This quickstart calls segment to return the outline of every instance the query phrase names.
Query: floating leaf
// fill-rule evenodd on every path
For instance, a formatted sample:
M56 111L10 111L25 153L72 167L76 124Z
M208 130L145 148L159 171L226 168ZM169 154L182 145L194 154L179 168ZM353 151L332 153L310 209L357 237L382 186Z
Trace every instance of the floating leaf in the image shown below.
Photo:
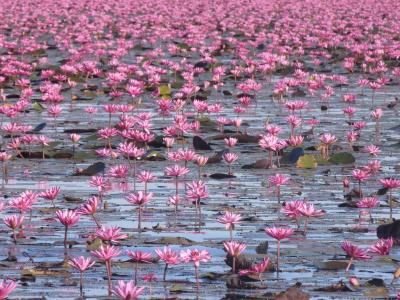
M297 167L300 168L309 169L313 169L317 167L317 162L313 155L304 155L300 157L297 162Z
M173 284L169 289L170 293L182 293L187 291L183 285L179 284Z
M330 164L329 160L328 160L321 155L319 153L318 155L314 155L314 157L316 160L318 165L326 165Z
M83 93L85 97L92 98L92 99L96 97L97 96L96 91L86 90L85 89Z
M97 134L94 134L90 135L81 139L81 141L96 141L100 138L99 137Z
M195 244L197 243L193 241L184 237L177 237L167 236L154 240L149 240L144 242L147 244L155 244L174 245L181 245L190 246Z
M381 196L387 194L388 190L388 188L384 187L380 188L377 192L377 195Z
M236 176L228 174L220 173L216 173L209 175L210 178L217 179L221 179L236 178Z
M330 157L329 162L336 164L350 164L355 162L355 158L351 153L345 152L340 152L342 153L337 153Z
M198 136L194 136L193 139L193 146L195 150L212 150L212 149L209 144L200 137Z
M207 116L200 116L195 119L200 122L201 125L215 125L215 123Z
M41 123L35 127L32 131L34 133L38 133L45 128L47 124L44 122L42 123ZM35 103L37 103L36 101Z
M76 176L93 176L97 174L98 173L104 172L105 168L105 164L102 162L97 162L93 164L89 166L89 167L78 173L74 174Z
M172 83L171 86L171 87L175 89L179 89L183 87L184 83L183 81L176 81Z
M41 269L24 269L21 271L21 275L24 276L31 276L35 277L40 276L69 276L70 274L68 271L64 270L59 270Z
M304 149L300 147L299 147L292 149L288 156L287 157L290 163L296 163L300 157L304 155Z
M171 90L169 86L167 85L161 85L160 87L159 85L158 91L159 89L159 93L162 97L166 97L166 98L170 97L171 93Z
M326 260L324 261L315 263L317 264L315 265L319 268L317 269L326 270L344 270L347 268L348 264L348 260Z
M87 250L91 251L96 250L98 250L102 244L102 240L98 238L97 238L93 240L89 242L88 242L87 246Z
M254 163L242 166L242 169L267 169L271 167L269 160L270 159L261 159L259 160L258 160Z
M379 288L372 289L364 292L364 295L369 298L379 298L384 299L382 298L387 298L388 294L388 289L385 287L377 287Z
M77 160L94 159L97 157L94 152L90 151L76 151L75 153L75 157L73 157Z
M167 159L160 153L156 151L149 151L144 157L145 160L152 161L163 161Z
M229 149L226 149L222 150L218 152L214 155L210 157L209 158L207 162L207 164L219 163L222 159L224 154L227 153L229 153Z
M44 49L37 49L35 50L31 52L30 51L30 55L34 56L35 57L42 57L46 55L46 50Z
M43 105L38 102L34 102L32 105L32 108L38 112L42 112L44 109Z

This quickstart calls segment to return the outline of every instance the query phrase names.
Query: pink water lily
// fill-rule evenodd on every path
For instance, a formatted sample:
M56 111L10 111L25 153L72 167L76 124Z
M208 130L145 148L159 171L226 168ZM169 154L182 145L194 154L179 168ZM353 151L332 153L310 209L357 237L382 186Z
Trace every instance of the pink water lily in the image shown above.
M358 246L354 245L347 241L344 241L341 245L341 247L346 254L350 259L346 269L346 273L348 272L353 262L353 260L367 260L372 258L366 253L369 251L359 248Z

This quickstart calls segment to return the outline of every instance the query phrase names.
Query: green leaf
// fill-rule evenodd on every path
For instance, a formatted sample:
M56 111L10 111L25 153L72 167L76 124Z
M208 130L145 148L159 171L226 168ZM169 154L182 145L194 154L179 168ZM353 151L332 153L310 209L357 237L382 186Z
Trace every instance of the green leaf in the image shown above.
M184 86L184 82L182 81L176 81L172 83L171 86L171 87L175 89L179 89L182 88L183 84Z
M93 98L92 99L96 97L97 95L96 91L88 90L84 90L83 94L85 94L83 95L89 98Z
M36 50L35 50L31 52L30 51L30 55L34 56L35 57L41 57L46 56L46 50L44 49L38 49Z
M159 86L159 94L163 97L170 97L171 93L170 87L167 85L163 85Z
M330 164L329 160L325 159L322 155L318 154L319 155L314 155L314 159L315 158L318 165L326 165Z
M101 247L102 243L102 240L98 238L95 238L94 240L87 244L87 250L91 251L96 250L97 250Z
M355 162L355 158L351 153L345 152L340 152L342 153L337 153L330 157L329 162L335 164L350 164Z
M153 150L154 151L151 151L147 154L145 155L144 159L150 161L163 161L167 159L162 155L162 154L158 152Z
M44 109L43 105L38 102L34 102L32 105L32 108L38 112L42 112Z
M300 157L297 162L297 167L300 168L309 169L313 169L317 167L317 162L313 155L304 155Z
M184 286L180 284L173 284L169 289L170 292L173 293L181 293L186 292L186 290Z
M71 273L65 270L60 270L40 269L33 269L25 268L21 270L21 275L26 277L29 276L35 277L40 276L47 276L45 277L52 276L69 276L70 274Z
M86 142L93 141L97 141L99 139L99 135L96 133L93 134L88 136L81 139L81 140ZM104 146L104 143L101 144Z

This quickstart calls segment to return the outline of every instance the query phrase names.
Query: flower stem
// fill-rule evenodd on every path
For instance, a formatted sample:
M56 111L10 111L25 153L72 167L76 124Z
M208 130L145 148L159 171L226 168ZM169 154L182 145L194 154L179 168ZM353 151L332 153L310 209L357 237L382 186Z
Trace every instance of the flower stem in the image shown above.
M66 250L67 246L67 236L68 226L65 226L64 237L64 247Z
M106 264L106 268L108 280L108 295L111 296L112 294L112 288L111 275L112 277L111 268L111 262L110 260L106 260L105 262Z
M163 281L165 282L166 281L166 277L168 266L167 262L165 265L163 276Z
M350 258L349 262L345 271L347 273L349 270L352 264L353 260L353 258Z

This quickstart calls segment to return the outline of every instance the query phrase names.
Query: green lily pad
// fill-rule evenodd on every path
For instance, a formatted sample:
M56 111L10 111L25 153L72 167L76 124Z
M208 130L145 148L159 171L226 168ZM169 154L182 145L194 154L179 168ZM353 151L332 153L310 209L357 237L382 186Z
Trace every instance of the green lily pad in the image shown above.
M340 152L342 153L337 153L330 157L329 162L335 164L350 164L355 162L355 158L351 153L345 152Z
M34 56L35 57L41 57L46 56L46 50L44 49L38 49L36 50L35 50L31 52L30 51L30 55Z
M97 141L99 139L99 135L96 133L91 135L90 135L81 139L81 141ZM104 143L103 144L104 146Z
M32 105L32 108L38 112L42 112L44 109L43 105L38 102L34 102Z
M85 89L83 93L85 97L91 98L95 98L97 96L96 91L86 90Z
M179 284L173 284L169 289L170 293L183 293L188 291L183 285Z
M97 157L94 152L90 151L79 151L75 152L75 159L77 160L94 159Z
M87 243L87 250L91 251L96 250L97 250L101 247L102 243L102 240L98 238L95 239Z
M161 96L165 98L169 98L171 94L171 90L169 86L167 85L163 85L159 86L159 93Z
M316 160L318 165L326 165L330 164L330 161L326 159L321 155L313 155L315 159Z
M172 82L171 87L175 89L179 89L182 88L183 84L184 86L184 82L182 81L174 81L176 82Z
M304 155L300 157L297 162L297 167L300 168L309 169L313 169L317 167L317 162L314 156L312 155Z
M156 151L150 151L144 158L145 160L152 161L163 161L167 159L160 153Z

